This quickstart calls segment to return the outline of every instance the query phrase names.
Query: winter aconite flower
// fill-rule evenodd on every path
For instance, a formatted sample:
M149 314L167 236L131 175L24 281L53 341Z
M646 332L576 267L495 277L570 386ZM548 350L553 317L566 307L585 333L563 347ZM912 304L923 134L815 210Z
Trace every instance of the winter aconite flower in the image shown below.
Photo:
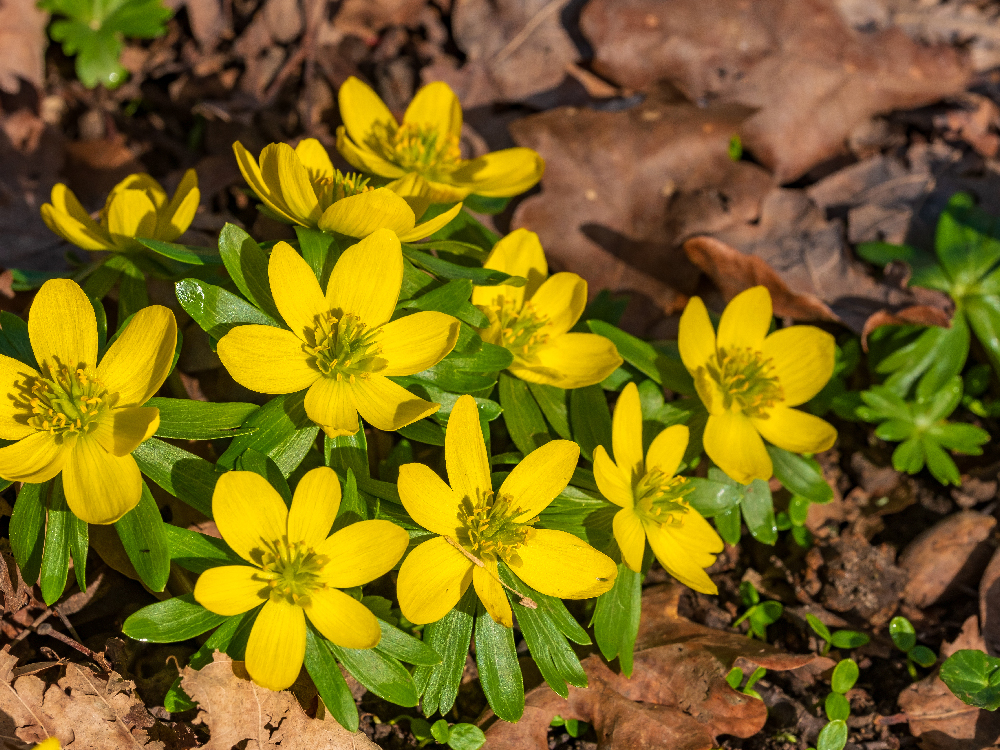
M100 224L92 219L69 188L61 183L54 186L51 193L51 202L41 206L41 214L48 228L64 239L86 250L124 252L144 249L135 238L155 239L171 243L187 230L195 215L200 199L197 176L194 170L187 170L173 197L169 198L159 183L147 174L133 174L122 181L111 191L100 214Z
M307 415L331 436L353 434L359 429L358 414L380 430L393 431L435 412L440 407L408 392L388 377L410 375L435 365L453 349L458 337L459 321L441 312L423 311L389 322L402 285L403 261L399 239L390 230L380 229L343 252L332 273L324 295L310 266L287 243L279 242L272 251L268 272L274 303L290 330L264 325L236 326L219 341L217 351L224 365L238 383L259 393L278 394L294 393L306 389L305 408Z
M611 588L618 569L610 558L568 532L536 528L537 517L567 485L577 463L580 447L567 440L554 440L529 454L506 478L498 491L493 491L488 458L474 398L465 394L458 399L449 418L445 439L445 455L450 487L425 464L407 464L400 468L398 488L404 506L415 522L437 536L415 548L402 563L397 582L398 599L404 616L416 624L433 622L448 614L471 584L494 621L512 627L512 611L497 571L502 560L522 582L547 595L575 599L597 596Z
M569 333L584 311L587 299L587 282L576 274L565 272L548 277L548 269L543 250L536 234L520 228L500 240L493 248L484 267L528 279L523 287L505 286L475 287L471 301L489 317L490 327L479 331L483 340L507 348L514 356L513 364L508 368L511 374L525 381L551 385L566 389L585 387L600 382L621 365L623 361L610 339L591 333Z
M643 424L638 390L633 382L623 389L615 407L612 435L614 462L601 445L594 450L594 473L599 489L606 498L621 508L613 519L613 531L626 565L637 573L641 569L646 538L664 569L684 584L700 592L716 594L717 588L704 570L714 563L716 554L723 549L722 540L699 512L692 508L684 498L693 489L685 477L675 475L687 447L689 431L685 425L673 425L662 431L653 441L644 459L642 447Z
M377 619L362 603L338 589L358 587L387 573L401 557L408 543L408 533L385 519L360 521L329 534L342 500L339 482L334 470L321 466L306 473L296 487L290 510L265 478L250 471L230 471L219 478L212 500L213 517L224 541L249 564L214 567L200 574L193 596L204 608L221 615L234 616L263 605L254 622L246 649L246 669L255 682L274 691L288 688L295 680L303 664L306 642L306 618L328 640L344 648L365 649L378 645L381 633Z
M431 184L433 202L454 202L473 194L488 197L511 197L530 189L541 179L545 164L536 152L527 148L509 148L472 159L462 159L459 143L462 125L461 103L446 83L434 82L423 86L416 94L399 123L376 93L357 78L351 77L341 86L338 96L340 113L344 123L337 131L337 148L346 160L356 168L385 178L396 179L411 173L417 173Z
M233 146L239 167L245 179L269 211L282 221L362 239L380 228L392 229L403 243L423 239L447 224L462 208L458 205L420 225L415 224L430 203L430 186L415 176L377 188L370 185L368 179L356 173L344 174L334 168L325 148L315 139L303 139L295 149L284 143L271 144L261 152L259 162L237 141Z
M805 403L820 391L834 373L834 336L812 326L791 326L767 335L772 319L772 300L766 287L756 286L737 295L723 311L717 335L701 298L693 297L681 317L678 344L682 361L693 377L699 395L710 415L704 432L704 447L709 457L734 480L743 483L770 478L774 469L762 438L788 451L814 453L829 449L836 439L836 431L829 423L813 415L791 408Z
M33 750L61 750L61 746L58 739L54 737L51 737L36 745Z
M0 354L0 438L17 441L0 449L0 477L14 482L43 483L61 473L66 499L72 513L88 523L111 524L138 504L143 484L132 451L159 427L159 409L143 406L161 387L172 367L177 335L173 312L162 306L150 306L139 311L98 362L98 332L93 306L80 287L74 281L59 279L45 282L29 310L28 333L38 369Z

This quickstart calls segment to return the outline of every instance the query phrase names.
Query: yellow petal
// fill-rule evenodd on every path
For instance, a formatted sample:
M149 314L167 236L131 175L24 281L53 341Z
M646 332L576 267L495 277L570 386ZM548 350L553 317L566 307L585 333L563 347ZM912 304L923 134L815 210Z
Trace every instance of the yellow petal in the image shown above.
M484 268L501 271L509 275L523 277L528 281L524 287L515 287L511 286L477 287L473 290L472 303L478 305L492 305L498 297L505 298L513 303L516 309L520 309L524 299L531 298L548 276L547 262L537 234L525 229L517 229L504 237L495 245L484 264Z
M659 433L650 446L646 457L645 468L647 472L658 469L668 477L672 477L676 473L687 447L689 439L689 428L684 425L672 425Z
M431 203L453 203L458 201L462 201L473 191L470 185L457 185L451 182L443 182L432 180L427 180L428 188L428 197Z
M100 227L89 215L66 185L59 183L53 187L51 194L51 204L44 204L41 208L41 215L49 229L66 240L86 250L107 250L114 246L106 230Z
M716 357L716 335L704 303L699 297L694 297L687 303L680 320L678 334L678 348L683 363L689 372L694 373L697 369Z
M321 573L322 579L332 588L349 588L363 585L385 574L395 566L407 548L409 536L401 527L387 520L364 520L347 526L336 532L315 548L318 554L329 558Z
M274 246L268 264L268 274L272 295L278 310L287 325L298 338L307 341L306 331L312 332L316 324L317 317L328 310L326 300L315 274L306 262L287 242L281 241Z
M248 325L234 328L219 340L217 352L223 364L236 382L256 392L275 394L293 393L305 389L321 378L320 373L310 365L302 346L302 341L291 332L270 326Z
M420 218L431 204L431 186L421 175L411 172L385 185L385 187L404 199L413 212L415 217ZM401 241L409 241L400 235ZM454 209L450 209L448 213L453 213Z
M359 429L358 412L354 398L354 388L345 380L338 381L334 378L320 377L309 388L306 394L304 406L306 413L312 421L321 426L327 434L333 437L355 434Z
M710 415L707 422L703 440L705 450L708 455L726 474L739 483L747 484L757 478L767 481L773 473L772 463L761 438L752 421L741 413L730 411Z
M494 621L508 628L513 626L513 620L511 608L504 589L498 579L497 564L496 560L484 560L485 567L474 567L472 579L477 595Z
M311 182L316 183L322 180L332 179L336 173L327 151L316 138L305 138L298 143L294 150L296 155L301 163L307 170Z
M67 504L75 515L88 523L99 524L112 524L138 504L142 491L142 480L137 464L131 455L117 456L110 453L90 436L77 438L63 469L63 482Z
M604 497L614 504L624 508L632 508L634 504L633 492L631 484L622 471L611 459L603 446L599 445L593 451L594 460L593 469L598 487Z
M213 492L212 507L213 515L220 534L233 551L249 562L260 565L262 552L286 535L288 511L280 495L262 476L250 471L229 471L220 477Z
M403 259L399 240L391 230L379 229L349 248L340 257L331 275L326 292L326 297L329 307L358 317L365 326L376 327L389 321L398 299L403 277Z
M348 163L360 171L385 177L390 179L399 178L406 175L406 171L375 153L368 147L357 144L348 136L344 127L340 125L336 132L338 150Z
M343 648L358 649L372 648L380 642L381 631L377 620L370 610L357 600L341 591L334 589L321 589L310 595L308 604L304 608L308 618L326 639Z
M528 454L511 472L504 481L499 492L510 497L512 506L522 511L515 520L521 522L532 519L548 506L556 496L566 488L576 468L580 452L579 445L569 440L553 440Z
M138 190L125 190L116 195L111 202L107 216L107 227L112 238L119 245L126 244L129 239L140 237L152 237L156 234L157 217L156 208L146 193Z
M439 404L426 401L414 395L402 387L380 375L373 375L366 379L358 379L351 387L351 395L361 416L375 428L385 431L394 431L436 412L440 408Z
M451 315L433 311L421 311L385 324L378 340L382 357L388 362L387 367L379 373L386 376L404 376L420 372L438 363L454 348L460 329L460 322Z
M408 233L413 229L416 220L413 211L404 199L387 188L383 187L347 197L335 202L325 210L319 220L318 226L322 231L340 233L352 237L363 238L380 229L390 230L398 236Z
M587 299L587 282L574 273L562 272L549 277L531 298L530 303L540 318L547 320L547 324L544 330L552 336L568 332L576 323L584 311Z
M309 547L315 547L326 539L335 520L341 503L342 495L340 483L335 471L326 467L317 467L304 474L296 487L287 522L287 535L291 543L300 542Z
M309 173L299 160L293 149L283 142L266 146L260 155L260 170L267 185L279 185L281 196L290 214L296 223L307 226L316 226L320 213L318 200L309 178Z
M450 415L446 431L445 442L446 467L450 485L460 499L465 498L476 500L481 493L492 491L491 476L488 457L480 424L478 408L472 396L462 395L456 402Z
M172 242L186 231L194 219L200 200L200 192L198 188L197 175L194 169L187 169L169 205L163 213L160 218L156 233L157 238L168 242Z
M487 197L511 197L525 192L539 182L544 173L545 165L544 160L530 148L516 147L489 153L477 158L464 162L461 167L450 175L450 180L456 184L470 187L473 193Z
M147 173L133 173L122 180L113 188L108 197L105 208L108 209L117 196L127 191L138 191L144 193L158 211L167 204L167 196L161 185Z
M111 393L118 393L117 408L144 404L157 392L165 381L172 367L177 337L177 330L174 315L167 307L155 305L138 310L127 327L105 353L98 368L98 377Z
M407 619L416 624L436 622L453 609L467 589L472 580L473 563L440 536L418 545L404 560L397 579L397 595L401 611Z
M601 382L617 369L623 361L612 342L605 337L589 333L567 333L553 338L536 350L538 365L525 365L516 361L509 369L515 376L526 381L553 385L565 389L581 388Z
M378 131L396 125L396 121L391 112L372 88L352 75L341 86L338 92L338 102L340 114L348 135L358 144L366 144L373 135L373 128Z
M644 469L642 439L642 419L641 406L637 386L630 381L623 389L615 405L612 431L613 451L615 462L629 480L632 485L645 473Z
M814 415L795 409L780 406L768 411L767 419L754 419L753 424L763 437L776 446L795 453L815 453L827 450L833 446L837 436L836 429L826 421Z
M546 529L534 529L530 534L526 543L519 547L514 556L506 561L517 576L531 587L545 594L561 598L580 599L597 596L610 589L617 575L617 567L613 560L577 537L566 532Z
M462 121L462 109L458 98L447 84L439 81L427 84L419 89L404 114L403 123L433 128L444 135L457 138L461 135Z
M253 156L244 148L240 142L236 141L233 146L239 168L248 184L268 209L291 223L297 222L281 196L281 188L275 174L273 183L266 183L262 172Z
M65 184L59 183L52 188L51 195L51 202L56 211L67 215L80 223L88 226L99 232L103 231L99 227L84 208L75 195Z
M423 223L417 225L412 229L398 235L401 242L413 242L424 239L445 226L460 212L463 204L459 203L447 211Z
M101 418L97 426L89 436L95 440L107 451L118 457L129 455L140 444L154 434L159 425L159 410L154 407L126 407L113 409Z
M4 394L0 398L0 438L7 440L18 440L36 432L27 423L29 412L22 402L15 400L15 394L22 390L33 379L40 375L33 368L5 355L0 354L0 388Z
M271 589L259 568L243 565L230 565L212 568L203 572L195 584L194 597L197 602L210 611L220 615L232 616L244 613L268 600Z
M28 324L29 336L34 354L39 364L54 364L54 360L68 367L84 366L91 373L96 367L98 344L96 319L92 305L79 285L69 279L54 279L45 282L34 299L30 310Z
M770 294L766 287L755 286L740 293L730 301L721 316L717 338L718 349L742 348L761 349L772 320L772 306Z
M48 481L62 471L77 438L73 437L59 443L54 436L47 432L34 432L11 445L0 448L0 477L6 480L33 483L40 483Z
M419 463L411 463L399 467L398 490L403 504L407 512L418 525L436 534L456 538L460 524L458 517L459 499L449 486L427 465Z
M637 572L641 570L646 538L643 526L635 512L630 508L623 508L614 515L613 524L613 532L622 555L622 559L631 570Z
M268 600L255 620L247 645L245 667L255 683L271 690L283 690L291 686L299 675L304 659L306 640L306 627L303 609L280 600Z
M770 359L783 393L782 403L787 406L797 406L809 400L823 388L832 376L835 362L835 339L831 334L813 326L802 326L798 325L776 331L765 339L762 349L764 356Z
M647 537L655 555L666 571L683 584L697 591L708 594L717 594L717 587L702 567L698 565L687 552L670 534L667 524L658 524L647 522L645 524Z
M716 531L702 515L691 507L681 517L681 522L679 526L671 526L668 530L678 539L681 546L688 550L695 557L702 557L707 559L706 567L714 563L714 555L722 551L724 547L724 543Z

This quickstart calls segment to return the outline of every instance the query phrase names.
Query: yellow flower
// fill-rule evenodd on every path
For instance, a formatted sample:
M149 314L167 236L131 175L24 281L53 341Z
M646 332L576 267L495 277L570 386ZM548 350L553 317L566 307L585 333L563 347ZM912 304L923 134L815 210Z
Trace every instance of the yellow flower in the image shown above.
M293 393L309 388L305 398L305 413L331 436L353 434L359 429L358 414L378 429L390 432L436 412L440 407L415 396L387 378L410 375L435 365L453 349L459 333L459 322L453 316L426 310L389 322L399 295L403 274L403 261L399 239L391 231L381 228L343 253L331 274L325 295L307 263L287 243L279 242L272 251L268 269L271 290L276 305L290 331L266 325L236 326L219 341L217 351L224 365L237 382L254 391L271 394Z
M547 595L575 599L597 596L611 588L618 570L611 559L568 532L534 528L538 515L567 485L577 463L580 447L567 440L554 440L529 454L507 477L497 493L493 492L488 458L474 399L466 394L458 399L450 416L445 439L445 455L450 487L425 464L408 464L401 467L398 486L403 505L416 523L438 536L415 547L402 564L397 581L398 602L405 617L417 624L433 622L448 614L471 584L494 621L512 627L512 612L497 572L501 560L526 584Z
M141 496L141 476L131 451L154 434L159 425L159 409L141 406L157 392L171 370L177 335L174 314L163 306L151 306L140 310L98 363L98 334L94 310L89 299L74 281L61 279L46 281L36 296L29 313L28 334L40 370L0 354L0 438L17 442L0 449L0 477L14 482L43 483L62 473L66 501L74 514L88 523L111 524L136 506Z
M49 738L38 744L34 748L34 750L61 750L61 746L58 739L54 737L49 737Z
M365 649L378 645L381 633L377 619L364 605L339 589L356 587L369 582L391 570L408 546L408 533L387 520L360 521L329 534L341 502L341 488L334 470L321 466L306 473L296 487L290 510L264 477L252 472L231 471L219 478L212 500L213 517L224 541L249 564L214 567L200 574L193 596L204 608L221 615L234 616L263 605L255 620L246 649L246 669L255 682L274 691L287 688L295 681L303 664L306 642L306 617L326 639L344 648Z
M705 519L683 498L692 489L685 477L675 475L688 444L689 431L685 425L674 425L663 430L653 441L644 459L642 447L642 417L638 389L633 382L623 389L615 407L612 438L615 461L611 459L602 445L594 450L594 475L601 493L611 502L621 507L613 519L613 531L626 565L636 572L640 571L647 537L655 555L665 570L687 586L704 593L717 594L717 588L704 570L714 563L716 554L723 549L723 542Z
M173 197L170 200L160 184L147 174L133 174L122 181L111 191L101 212L99 224L92 219L69 188L61 183L54 186L51 193L51 202L41 206L41 214L49 229L64 239L86 250L124 252L145 249L134 238L155 239L171 243L187 230L195 215L201 197L195 170L187 170Z
M563 389L579 388L601 382L623 363L612 341L594 333L569 333L583 313L587 299L587 282L576 274L564 272L548 277L547 263L536 233L519 228L500 240L489 255L484 267L528 279L524 287L505 286L475 287L471 300L489 317L490 327L479 331L484 341L505 347L514 355L513 364L508 368L511 374L525 381L556 386Z
M461 158L459 141L462 125L461 103L446 83L435 82L422 86L406 110L401 125L371 87L351 76L340 88L338 95L340 113L344 123L337 131L337 148L347 161L360 170L391 179L399 178L411 173L419 174L431 184L433 202L449 202L461 200L470 194L492 197L510 197L525 192L540 180L544 171L544 160L534 151L527 148L509 148L469 160Z
M285 143L270 144L260 154L260 165L238 140L233 146L239 167L247 182L267 208L279 218L291 223L359 238L365 237L380 228L392 229L403 243L423 239L444 226L460 211L461 205L454 206L446 212L420 225L415 224L430 204L430 186L417 176L395 181L386 187L376 188L368 184L368 179L356 173L344 174L334 168L325 148L315 138L302 140L294 150Z
M838 433L827 421L790 407L804 404L821 390L833 374L835 345L833 336L813 326L791 326L767 335L772 319L772 300L766 287L756 286L736 295L722 314L717 336L701 298L692 298L681 317L678 344L682 361L694 379L697 391L709 414L704 436L704 448L709 457L734 480L745 484L757 479L769 480L774 470L762 438L788 451L814 453L831 448Z

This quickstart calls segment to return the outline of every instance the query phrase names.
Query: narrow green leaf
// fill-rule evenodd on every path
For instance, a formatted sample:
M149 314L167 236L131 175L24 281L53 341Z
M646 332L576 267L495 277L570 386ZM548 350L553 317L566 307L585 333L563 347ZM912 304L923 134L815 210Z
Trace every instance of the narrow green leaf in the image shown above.
M304 663L307 671L313 680L326 708L345 729L355 733L358 729L359 721L357 706L337 663L326 642L314 629L311 623L307 630L307 639Z
M48 491L45 484L26 484L22 485L15 502L9 528L10 542L14 557L21 570L22 577L30 586L38 580L44 548L46 508L43 498L43 489L46 496Z
M772 497L768 483L756 478L751 484L745 486L743 499L741 505L743 516L748 528L756 540L762 543L772 545L777 541L777 528Z
M418 666L414 672L414 680L419 691L423 695L422 708L424 715L429 717L435 713L445 714L451 710L457 696L472 636L475 611L478 599L471 585L457 605L441 620L424 627L424 643L441 656L441 662L433 666Z
M156 432L156 437L195 440L233 437L243 433L240 429L248 417L259 409L255 404L233 402L221 403L169 398L152 398L144 405L159 409L160 422Z
M857 648L866 645L870 640L868 635L860 632L848 630L838 630L833 633L830 641L835 648L842 649L846 649Z
M219 233L219 247L220 255L233 281L242 294L253 304L276 321L281 319L271 294L268 275L268 257L262 248L242 229L228 222Z
M568 395L565 389L543 384L529 383L528 387L542 411L546 419L561 439L572 440L572 435L569 422Z
M66 504L61 475L58 476L45 485L48 491L48 503L47 526L39 580L44 602L50 606L57 601L65 589L68 573L71 534L76 532L72 513Z
M319 429L306 415L304 407L305 391L296 393L276 396L250 415L242 424L241 429L248 431L234 438L231 444L219 459L219 465L232 468L240 455L249 450L256 451L272 459L286 479L298 467L314 443Z
M810 614L806 614L806 619L813 631L825 641L832 642L832 635L827 626L814 615Z
M246 562L230 549L228 545L221 539L167 524L164 529L171 560L186 570L199 574L210 568L225 565L247 564Z
M88 524L74 515L69 520L69 526L68 530L70 552L73 564L75 578L80 591L86 591L86 564L89 547L89 535Z
M833 498L833 491L823 476L821 466L815 461L767 443L766 447L772 461L775 475L786 489L793 493L807 498L814 503L823 504L830 502Z
M294 228L302 255L318 280L322 289L326 289L326 282L333 267L333 262L339 255L339 249L333 236L317 229L296 225Z
M441 658L436 651L422 641L408 634L383 620L378 620L382 635L377 648L387 655L404 662L415 665L430 666L441 663Z
M222 265L222 260L217 251L210 248L205 248L172 243L149 238L136 238L138 242L150 250L172 260L191 265L201 266L210 265Z
M170 570L170 555L165 526L158 507L147 485L143 482L139 504L114 524L117 533L129 558L144 584L154 591L161 591L165 588Z
M476 659L479 672L480 683L490 706L498 717L509 722L516 722L521 718L524 708L524 694L523 679L515 648L512 629L496 623L480 602L477 609L475 629Z
M589 461L593 461L593 451L599 445L603 445L610 455L612 446L611 436L612 420L606 397L600 385L593 385L583 388L570 390L570 422L574 439L580 446L582 455Z
M355 434L333 438L325 436L324 447L326 464L345 477L348 470L352 470L359 482L370 477L367 443L364 430L359 430Z
M377 649L368 649L360 650L343 648L327 641L328 646L334 655L357 680L369 690L382 698L400 706L409 707L417 705L419 697L411 675L400 662Z
M492 286L496 285L523 286L525 282L523 278L509 275L497 270L483 268L479 266L465 266L445 260L417 250L411 246L403 245L403 256L416 265L443 279L470 279L476 286Z
M278 321L242 299L222 288L197 279L185 279L176 283L175 287L177 299L185 310L212 339L219 340L235 326L253 324L280 327Z
M694 381L680 361L679 355L672 357L656 349L651 345L601 320L588 320L587 325L593 333L606 337L614 343L617 350L625 361L661 385L683 395L695 395Z
M142 642L165 643L181 641L198 636L224 623L229 617L211 612L195 602L193 594L186 594L149 605L130 615L125 621L122 627L124 633L129 637Z
M511 438L519 450L525 455L530 453L551 440L545 420L526 382L502 372L499 379L499 401L503 411L502 416Z
M223 470L213 464L182 449L154 438L142 442L133 452L132 456L137 462L142 473L166 491L207 516L212 517L211 503L215 485Z

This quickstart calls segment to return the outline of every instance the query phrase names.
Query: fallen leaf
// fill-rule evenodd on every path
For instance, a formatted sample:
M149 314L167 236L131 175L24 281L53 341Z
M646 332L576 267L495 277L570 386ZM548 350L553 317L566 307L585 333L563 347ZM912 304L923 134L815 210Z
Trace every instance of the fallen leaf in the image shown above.
M21 89L23 81L29 83L36 89L42 89L44 77L44 57L47 44L46 27L50 16L36 7L36 3L14 0L4 0L0 5L0 49L4 50L0 62L0 89L9 94L17 94Z
M980 580L979 587L979 599L980 619L985 651L994 656L1000 655L1000 549L993 555Z

